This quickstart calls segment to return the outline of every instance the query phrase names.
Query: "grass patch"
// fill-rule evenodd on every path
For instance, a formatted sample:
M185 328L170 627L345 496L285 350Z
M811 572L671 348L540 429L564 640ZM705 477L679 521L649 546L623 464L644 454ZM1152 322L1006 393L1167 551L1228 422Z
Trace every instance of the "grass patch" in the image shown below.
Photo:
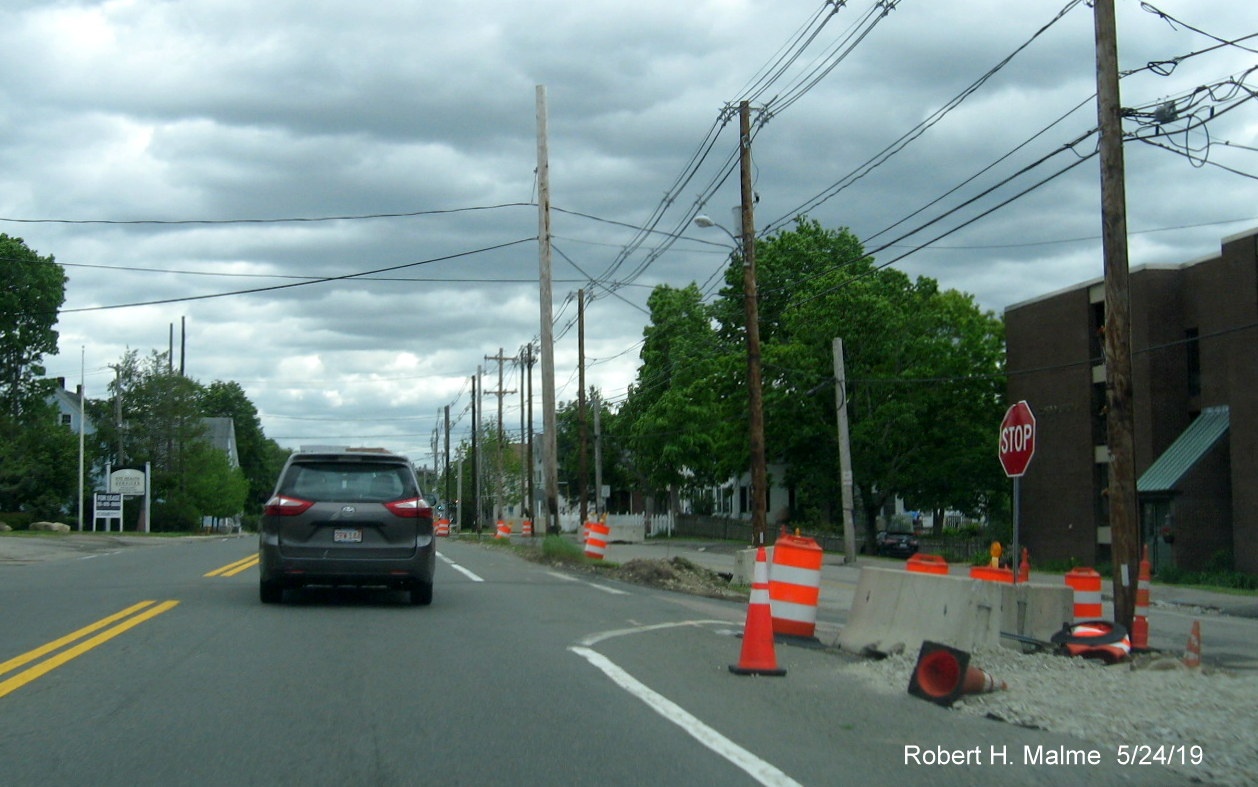
M586 557L582 546L560 535L547 535L542 542L541 549L542 557L547 560L562 564L586 566L595 562Z

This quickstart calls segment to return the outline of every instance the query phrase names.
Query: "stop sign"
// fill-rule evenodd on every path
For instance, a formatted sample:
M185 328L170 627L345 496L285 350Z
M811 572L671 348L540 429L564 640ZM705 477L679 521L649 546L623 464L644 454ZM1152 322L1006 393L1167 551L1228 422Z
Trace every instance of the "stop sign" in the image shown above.
M999 459L1008 478L1019 477L1024 474L1035 451L1035 419L1027 402L1022 400L1008 408L1000 427L999 438Z

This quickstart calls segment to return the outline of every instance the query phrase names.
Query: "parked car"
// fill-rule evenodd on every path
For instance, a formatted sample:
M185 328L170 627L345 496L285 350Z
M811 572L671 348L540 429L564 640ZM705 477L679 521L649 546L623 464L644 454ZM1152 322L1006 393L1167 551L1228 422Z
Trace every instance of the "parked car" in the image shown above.
M875 545L876 553L881 556L887 556L908 558L917 553L919 548L918 537L913 532L882 531L876 534Z
M339 450L294 453L287 461L262 516L260 526L260 598L263 603L281 602L284 591L308 585L371 586L407 591L412 604L431 604L436 551L432 510L422 494L415 472L407 459L396 454Z

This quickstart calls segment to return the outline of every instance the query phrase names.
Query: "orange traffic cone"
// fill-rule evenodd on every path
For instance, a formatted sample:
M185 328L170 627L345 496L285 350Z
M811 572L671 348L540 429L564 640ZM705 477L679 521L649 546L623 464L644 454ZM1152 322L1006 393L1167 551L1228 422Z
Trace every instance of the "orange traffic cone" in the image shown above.
M1133 649L1139 651L1148 650L1148 622L1147 615L1150 604L1150 596L1151 564L1149 558L1148 544L1144 545L1142 558L1139 564L1137 591L1131 635Z
M983 670L969 664L970 653L939 643L924 641L908 689L910 694L946 707L950 706L961 694L984 693L1008 689L1005 681L999 681Z
M738 665L728 665L731 673L744 675L785 676L786 670L777 666L774 647L766 551L763 546L758 548L754 569L753 582L745 623L742 646Z
M1182 661L1184 665L1190 668L1200 667L1201 663L1201 644L1200 625L1199 621L1194 620L1183 656Z

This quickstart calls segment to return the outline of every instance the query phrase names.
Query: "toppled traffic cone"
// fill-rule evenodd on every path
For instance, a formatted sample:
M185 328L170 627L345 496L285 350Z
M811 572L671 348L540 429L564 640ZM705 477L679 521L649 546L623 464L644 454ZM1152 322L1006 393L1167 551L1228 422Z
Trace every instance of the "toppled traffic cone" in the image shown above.
M1182 659L1183 664L1187 667L1192 668L1196 668L1201 666L1201 646L1200 623L1198 620L1194 620Z
M748 606L739 661L737 665L729 665L729 670L734 674L745 675L784 676L787 670L778 667L775 656L769 591L768 570L765 547L758 547L753 576L753 583Z
M907 690L910 694L946 707L950 706L961 694L984 693L1007 689L1007 684L994 678L984 671L969 664L970 653L939 643L924 641Z

